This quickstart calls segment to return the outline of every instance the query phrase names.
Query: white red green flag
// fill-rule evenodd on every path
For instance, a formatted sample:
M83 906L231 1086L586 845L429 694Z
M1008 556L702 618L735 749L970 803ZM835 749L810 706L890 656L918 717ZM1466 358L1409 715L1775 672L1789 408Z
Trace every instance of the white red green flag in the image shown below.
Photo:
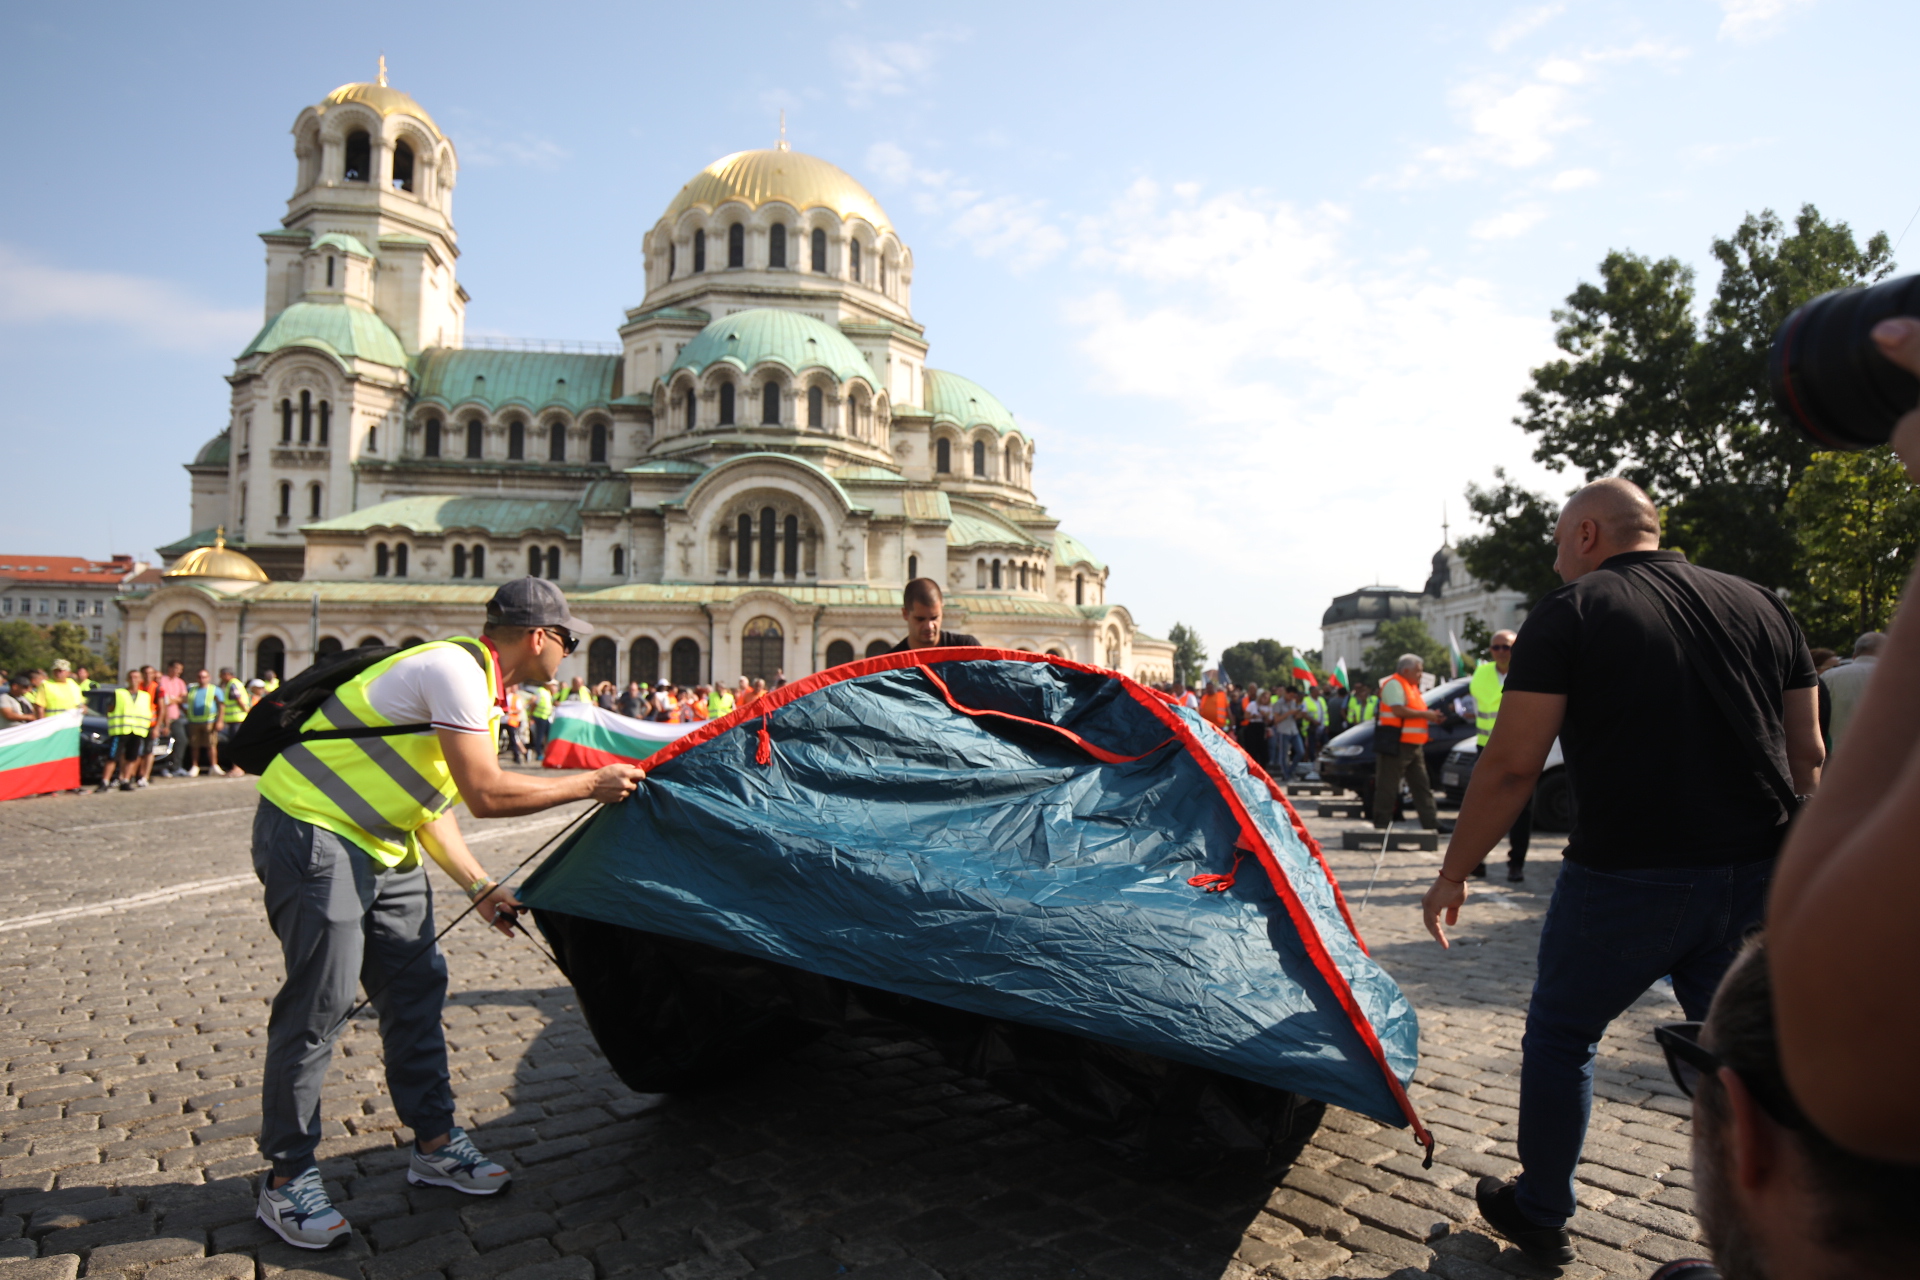
M1351 689L1348 672L1344 658L1337 661L1335 668L1331 675L1332 681L1340 688L1344 690Z
M1310 669L1296 659L1291 662L1291 680L1310 686L1317 686L1317 680Z
M700 722L681 724L641 721L583 703L569 701L556 706L543 763L550 768L598 768L611 763L639 763L658 750L699 727Z
M77 708L0 730L0 801L80 788L80 733L84 713Z
M1467 664L1464 652L1457 634L1450 628L1449 633L1450 661L1452 669L1452 676L1456 678L1460 675Z

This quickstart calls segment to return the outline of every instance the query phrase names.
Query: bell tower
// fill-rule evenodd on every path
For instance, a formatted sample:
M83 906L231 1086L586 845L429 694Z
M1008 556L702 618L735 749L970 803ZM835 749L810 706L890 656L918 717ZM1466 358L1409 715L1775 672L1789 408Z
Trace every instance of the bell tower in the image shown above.
M384 56L375 81L345 84L301 112L293 127L297 179L280 230L262 234L267 246L266 319L299 301L325 301L367 306L390 326L410 355L428 347L461 345L467 296L456 280L457 236L450 216L457 173L456 150L425 110L407 94L388 85ZM350 248L331 255L319 252L323 241L344 236Z

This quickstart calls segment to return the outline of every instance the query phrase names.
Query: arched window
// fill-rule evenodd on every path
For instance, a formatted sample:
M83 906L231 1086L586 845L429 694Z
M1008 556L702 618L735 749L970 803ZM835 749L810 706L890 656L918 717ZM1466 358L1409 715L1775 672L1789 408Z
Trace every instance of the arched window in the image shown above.
M870 642L865 651L865 656L869 658L881 656L891 651L892 645L887 639L877 639Z
M486 549L484 545L477 544L472 547L471 554L471 577L476 579L485 578Z
M162 630L161 665L163 669L175 661L181 662L188 673L195 673L205 664L207 653L207 636L205 623L198 615L180 611L167 619Z
M759 574L764 579L771 579L775 572L776 542L776 514L772 506L761 509L759 520Z
M753 540L752 519L750 515L743 514L738 517L736 555L738 575L743 579L750 575L752 563L752 544Z
M849 239L849 256L850 278L857 282L862 279L861 247L858 241Z
M733 425L735 420L735 392L732 382L721 382L719 389L719 425Z
M693 273L700 273L704 271L706 254L705 235L704 230L696 229L693 236L693 262L692 269Z
M744 268L744 235L745 229L742 224L736 223L728 228L728 268Z
M469 459L481 459L483 451L484 425L482 419L476 418L468 421L465 430L465 456Z
M281 444L291 444L293 437L293 431L294 411L291 399L283 399L281 403Z
M441 457L442 425L438 419L430 419L425 423L423 455L428 458L437 458Z
M559 546L548 546L546 556L546 571L545 575L549 580L558 581L561 576L562 554Z
M625 551L623 546L614 546L612 550L611 560L612 564L612 573L616 576L625 576Z
M590 462L604 465L608 460L608 436L606 423L594 422L590 429Z
M950 474L952 469L951 448L951 440L943 438L937 441L935 446L936 466L936 472L943 474Z
M385 542L377 542L375 546L375 565L374 572L376 577L385 577L389 575L391 565L389 548Z
M667 278L670 282L674 277L677 267L677 243L669 242L669 249L668 274Z
M285 643L277 637L267 636L259 641L256 650L255 678L265 678L269 672L278 677L285 675Z
M524 460L525 454L525 423L517 420L509 423L508 434L508 459L513 460Z
M317 444L323 447L328 446L330 442L330 401L321 400L318 404Z
M311 392L303 389L300 394L300 419L299 442L303 445L312 443L313 409Z
M325 659L343 651L343 644L340 638L331 635L321 637L317 645L315 653L316 661Z
M777 383L770 380L763 385L762 402L762 425L778 425L780 421L780 389Z
M692 431L696 426L696 409L697 399L695 390L689 387L685 395L685 430Z
M845 640L836 640L829 643L826 652L826 666L831 667L845 664L854 660L854 650L852 644Z
M553 462L564 462L566 458L566 426L564 422L554 421L549 424L549 460Z
M994 590L1002 589L1002 564L1000 560L996 559L991 562L991 585Z
M320 520L323 515L323 489L320 484L316 483L309 486L309 520Z
M884 257L876 259L877 285L878 289L884 293L887 287L887 269Z
M628 679L650 685L659 679L659 646L655 639L643 637L634 641L630 648Z
M596 686L603 682L611 682L617 679L617 663L618 655L617 644L611 637L596 637L589 643L587 651L587 671L586 676L589 686Z
M1016 461L1016 448L1013 442L1009 441L1005 448L1004 456L1003 479L1010 483L1015 482L1017 478Z
M379 429L377 425L368 427L366 450L369 454L377 454L379 450Z
M985 559L978 559L976 563L976 589L984 590L987 586L987 568Z
M410 192L414 190L414 177L415 157L411 146L405 141L397 142L394 149L392 183L393 189Z
M350 182L365 182L371 179L371 142L369 134L362 129L350 133L346 141L345 150L344 179Z
M760 617L748 622L742 637L742 673L751 679L766 679L770 684L777 679L784 665L784 636L779 623L772 618Z
M1019 576L1020 590L1030 590L1029 568L1029 564L1022 562L1019 567Z
M769 267L783 269L787 266L787 230L784 224L774 224L769 231Z
M393 574L397 577L408 577L409 546L403 543L396 543L393 549Z
M784 518L783 531L782 566L784 575L790 579L797 578L799 571L799 534L797 517L790 515Z
M401 649L409 649L426 643L425 638L416 635L406 637L401 640L397 647Z
M670 680L674 685L686 686L700 683L700 651L698 642L690 638L683 638L674 642L670 651Z
M456 579L466 578L468 559L467 548L463 545L455 544L452 550L452 567L451 576Z
M810 233L810 269L817 273L824 273L828 270L827 261L827 238L825 230L816 228Z
M325 284L328 289L334 288L336 276L336 266L334 254L326 256L325 265Z
M364 648L372 646L385 646L387 642L382 637L370 635L363 637L357 647Z
M813 386L808 389L807 398L807 428L818 430L824 428L824 392L819 386Z
M919 571L919 561L917 555L909 555L907 562L907 577L909 581L915 580L920 576Z
M292 483L283 481L278 485L278 494L279 500L278 515L282 520L290 517L291 507Z
M1076 574L1074 579L1075 587L1075 605L1085 605L1085 581L1083 575Z
M984 479L987 475L987 451L985 442L981 440L976 440L973 445L973 476Z

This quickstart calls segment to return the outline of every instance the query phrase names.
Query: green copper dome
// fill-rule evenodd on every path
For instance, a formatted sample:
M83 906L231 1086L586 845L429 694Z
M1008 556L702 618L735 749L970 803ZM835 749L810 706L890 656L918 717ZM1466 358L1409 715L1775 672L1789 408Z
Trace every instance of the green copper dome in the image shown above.
M774 308L756 308L735 313L707 325L680 353L666 375L668 381L680 369L689 369L697 374L716 364L726 363L744 371L770 360L795 373L823 367L839 381L859 378L874 383L874 371L860 351L837 329L804 313Z
M324 350L343 363L350 357L402 369L407 368L410 361L398 337L388 325L372 312L343 304L300 302L287 307L271 320L241 354L241 358L256 354L268 354L291 346L303 346Z
M989 426L1002 435L1018 429L1012 414L996 397L971 380L949 372L928 368L925 372L926 400L924 407L933 415L936 422L948 421L964 429L982 425Z

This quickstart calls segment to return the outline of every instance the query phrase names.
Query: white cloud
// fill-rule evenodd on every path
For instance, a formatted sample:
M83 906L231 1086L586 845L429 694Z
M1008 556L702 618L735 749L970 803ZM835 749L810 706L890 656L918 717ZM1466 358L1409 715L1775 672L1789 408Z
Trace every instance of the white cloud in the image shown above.
M866 157L868 170L891 184L907 188L916 209L944 222L946 231L964 242L980 257L1005 260L1015 272L1028 270L1054 258L1068 243L1065 235L1054 222L1045 201L1013 195L992 196L957 184L951 171L922 168L905 149L889 141L870 145Z
M1764 38L1778 30L1790 10L1808 7L1814 0L1718 0L1723 15L1717 37L1745 43Z
M1576 168L1562 171L1553 178L1548 184L1549 189L1555 192L1564 192L1578 190L1597 184L1600 179L1599 172L1589 168Z
M940 44L965 40L967 34L958 28L927 33L913 40L871 42L848 39L836 45L834 57L843 77L842 87L849 104L858 107L870 105L875 99L904 94L913 86L914 81L932 71Z
M1528 203L1475 222L1470 228L1470 233L1474 238L1484 240L1500 240L1517 238L1539 224L1547 215L1546 207L1538 203Z
M570 157L570 152L552 140L525 132L509 137L492 136L476 130L462 134L460 157L463 163L479 167L515 166L554 170Z
M127 330L146 345L163 349L234 355L262 324L258 308L226 308L201 300L173 281L106 271L78 270L45 264L0 243L0 323L18 325L56 323L97 324Z
M1554 3L1518 10L1489 37L1489 46L1497 52L1502 52L1564 12L1566 7L1565 3Z

